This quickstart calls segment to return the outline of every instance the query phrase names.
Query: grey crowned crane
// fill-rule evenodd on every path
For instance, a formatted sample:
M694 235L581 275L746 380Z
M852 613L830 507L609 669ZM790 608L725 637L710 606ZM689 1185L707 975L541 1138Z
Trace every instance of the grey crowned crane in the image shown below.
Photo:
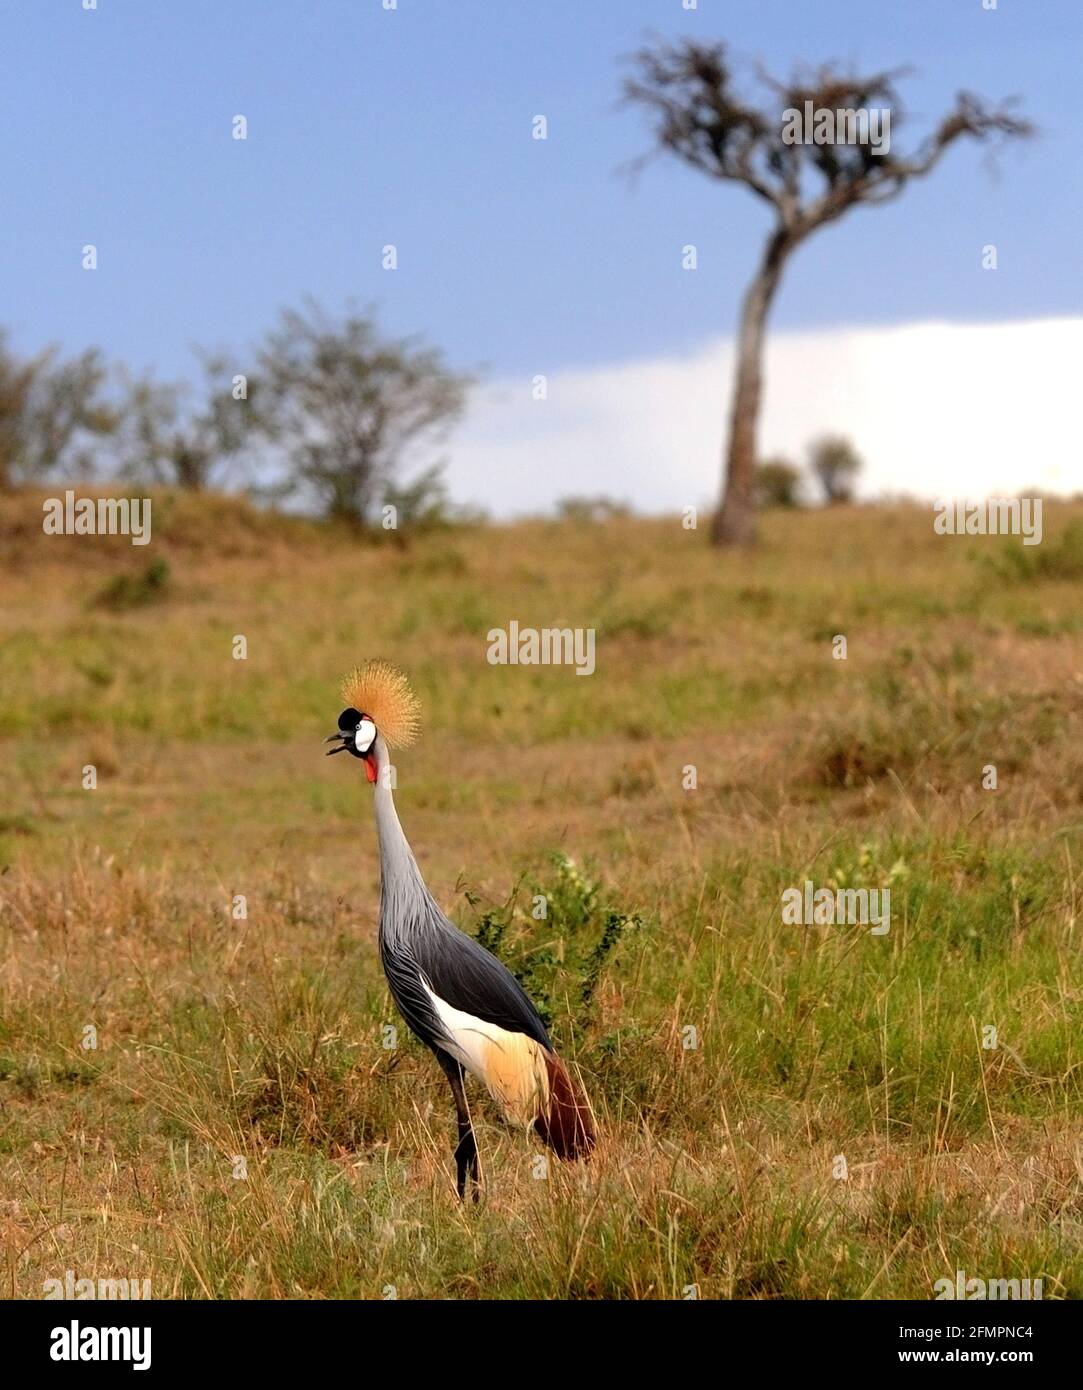
M531 1129L562 1159L586 1158L595 1143L594 1123L587 1102L551 1042L534 1004L504 965L447 919L429 893L398 818L391 785L389 748L412 744L419 728L419 703L402 673L384 662L371 662L348 677L341 692L347 707L338 718L338 731L325 741L339 744L327 756L345 751L363 762L368 782L373 786L381 870L379 941L382 964L396 1005L412 1031L433 1052L451 1085L459 1125L455 1153L458 1197L463 1198L470 1183L477 1200L479 1179L477 1147L464 1087L464 1071L482 1081L507 1122Z

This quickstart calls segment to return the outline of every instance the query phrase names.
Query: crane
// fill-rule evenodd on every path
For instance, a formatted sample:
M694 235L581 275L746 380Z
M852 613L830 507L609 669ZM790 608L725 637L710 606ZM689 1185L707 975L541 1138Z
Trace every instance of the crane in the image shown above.
M506 1121L533 1131L562 1159L585 1158L595 1145L595 1124L586 1098L555 1049L534 1004L508 969L481 945L450 922L430 894L398 818L392 788L390 748L410 746L420 728L420 704L403 673L384 661L371 661L348 675L341 692L347 707L341 712L328 756L345 751L363 762L368 782L373 786L381 872L379 947L384 970L394 1002L413 1033L432 1051L450 1083L459 1126L455 1151L457 1196L464 1200L469 1187L476 1202L480 1185L477 1145L465 1091L467 1071L484 1084Z

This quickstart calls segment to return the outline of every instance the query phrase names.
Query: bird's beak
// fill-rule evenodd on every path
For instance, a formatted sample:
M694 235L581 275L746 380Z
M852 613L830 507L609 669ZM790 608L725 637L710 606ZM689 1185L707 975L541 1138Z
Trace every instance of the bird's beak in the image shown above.
M339 746L328 750L327 756L331 756L339 752L345 751L349 751L349 742L351 735L341 731L337 731L326 738L323 742L328 743L339 741Z

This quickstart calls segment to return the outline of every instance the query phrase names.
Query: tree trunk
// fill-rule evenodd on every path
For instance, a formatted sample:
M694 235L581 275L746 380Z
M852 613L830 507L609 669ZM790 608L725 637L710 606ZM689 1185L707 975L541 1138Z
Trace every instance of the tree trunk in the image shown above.
M175 483L184 490L194 492L203 492L210 459L197 449L184 444L179 444L174 447L173 462Z
M757 429L762 387L762 360L765 323L786 259L794 244L791 234L780 228L771 237L759 270L745 295L738 334L736 373L720 505L712 521L711 540L714 545L752 545L755 539L755 471L757 460Z

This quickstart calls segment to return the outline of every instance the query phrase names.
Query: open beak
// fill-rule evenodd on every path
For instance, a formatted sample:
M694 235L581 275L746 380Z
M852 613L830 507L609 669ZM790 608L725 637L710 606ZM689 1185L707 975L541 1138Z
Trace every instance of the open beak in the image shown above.
M339 746L328 750L327 757L343 751L350 751L350 741L352 738L352 734L338 731L324 739L325 743L339 742Z

